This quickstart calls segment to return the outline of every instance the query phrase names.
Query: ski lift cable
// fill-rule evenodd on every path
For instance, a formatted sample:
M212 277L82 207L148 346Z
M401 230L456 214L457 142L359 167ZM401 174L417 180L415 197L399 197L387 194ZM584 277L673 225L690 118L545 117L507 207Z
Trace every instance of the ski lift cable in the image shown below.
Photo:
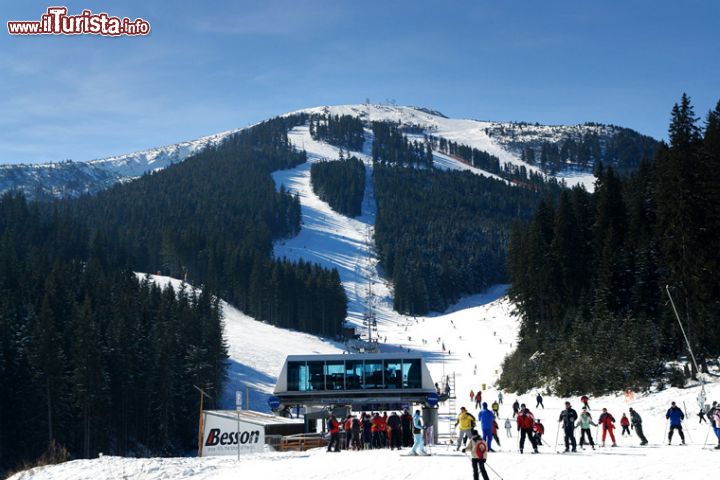
M669 289L669 285L666 285L666 291L682 333L690 354L691 358L696 370L700 376L701 382L701 392L704 398L705 396L705 381L704 376L702 372L699 368L691 346L674 302Z

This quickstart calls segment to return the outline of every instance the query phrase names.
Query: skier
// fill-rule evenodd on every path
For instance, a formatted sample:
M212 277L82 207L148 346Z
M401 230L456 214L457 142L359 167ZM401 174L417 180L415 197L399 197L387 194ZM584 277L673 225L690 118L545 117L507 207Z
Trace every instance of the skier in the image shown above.
M492 423L492 434L494 441L498 444L496 445L501 446L500 439L499 441L498 431L499 427L497 421L494 419Z
M381 437L380 439L381 431L381 426L382 420L378 412L375 412L371 421L372 427L372 442L373 448L382 448Z
M352 415L348 415L343 425L343 429L345 433L345 442L344 447L346 450L350 449L352 438L352 421L353 417Z
M670 426L668 436L668 445L671 445L674 430L678 430L683 445L685 444L685 440L684 435L682 428L682 422L685 416L681 409L677 407L675 402L671 402L671 406L668 410L666 414L666 419L670 420Z
M640 415L631 407L629 409L632 427L641 441L641 446L647 445L648 441L644 435L642 425L642 419Z
M562 422L565 444L565 452L568 452L572 445L572 452L576 452L576 440L574 434L575 422L577 419L577 413L571 406L570 401L565 401L565 409L560 414L558 422Z
M513 417L516 417L518 414L520 410L520 405L518 400L516 399L512 406L513 410Z
M473 473L473 480L479 480L479 471L482 475L484 480L489 480L489 477L485 468L485 461L486 463L489 448L488 447L480 436L477 430L472 430L472 436L469 445L465 448L464 452L470 451L471 455L471 462Z
M412 416L406 408L401 417L401 422L403 439L402 443L403 447L411 447L413 443L412 436Z
M427 455L424 445L423 434L423 430L424 428L422 424L421 414L420 410L416 410L413 419L413 430L414 442L411 450L409 455Z
M362 432L363 448L367 450L372 449L372 442L373 438L372 433L372 424L371 419L369 414L363 414L362 423Z
M331 412L328 422L328 430L330 434L330 441L328 445L327 452L331 452L334 445L334 452L340 452L340 448L339 433L340 423Z
M511 422L509 418L506 418L505 422L505 426L506 432L508 438L512 438L512 432L511 434L512 426Z
M520 411L517 416L517 428L520 433L520 441L519 446L521 455L523 452L526 436L528 438L533 448L533 453L538 453L537 446L535 443L533 432L534 418L531 412L526 408L525 404L521 404Z
M471 402L473 402L475 397L475 393L471 388L470 393L470 398Z
M597 426L597 424L593 422L592 417L588 411L586 407L583 407L579 418L575 426L580 426L580 431L581 435L580 442L580 447L584 449L585 439L586 435L588 439L588 442L594 451L595 447L590 426Z
M362 446L361 445L360 433L361 429L361 423L359 419L355 417L353 417L351 429L352 439L352 446L354 450L361 450Z
M482 392L480 389L477 394L475 396L475 408L480 408L482 404Z
M621 419L620 424L622 428L621 436L623 436L627 433L628 436L632 436L629 427L630 423L628 418L624 412Z
M493 412L496 417L499 417L499 405L497 399L492 405L491 407Z
M602 446L605 446L606 435L609 433L610 437L612 441L612 447L617 447L617 446L613 431L615 428L615 420L613 416L609 413L608 413L606 408L603 408L602 411L603 412L600 416L598 422L603 427L602 440Z
M583 395L581 398L581 401L585 408L587 408L588 411L591 410L589 406L589 399L587 395Z
M402 433L401 420L399 415L394 411L389 417L387 423L390 430L390 442L391 450L397 448L399 451L401 448L401 441Z
M492 449L492 442L493 438L492 433L492 425L495 419L494 414L489 410L486 402L482 402L482 409L479 413L478 418L480 422L483 440L486 442L489 451L494 452Z
M542 437L544 434L544 425L542 424L540 419L537 419L534 424L533 429L533 430L535 434L535 440L536 444L538 447L542 445Z
M718 406L717 402L713 402L713 406L708 415L710 418L715 433L718 439L718 444L715 448L716 450L720 450L720 406Z
M698 414L699 422L699 424L703 422L707 423L707 420L704 408L701 407Z
M498 402L499 404L503 404L503 394L502 392L498 392Z
M536 408L542 407L544 410L543 398L539 392L536 397Z
M465 444L467 440L470 436L471 432L475 425L475 417L468 412L464 406L463 406L460 413L457 418L456 422L455 427L459 426L459 430L457 440L457 446L456 450L459 451Z

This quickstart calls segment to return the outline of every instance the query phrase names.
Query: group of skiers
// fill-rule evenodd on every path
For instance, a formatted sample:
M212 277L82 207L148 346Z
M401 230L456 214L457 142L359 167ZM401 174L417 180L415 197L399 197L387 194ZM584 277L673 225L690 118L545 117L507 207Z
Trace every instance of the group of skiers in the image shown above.
M341 421L331 414L327 423L330 436L330 442L328 446L328 451L340 452L341 448L353 450L361 450L387 448L399 450L404 447L413 447L415 431L422 429L415 426L416 420L407 409L403 413L393 412L389 416L385 411L381 416L378 411L372 414L363 413L358 417L351 414Z

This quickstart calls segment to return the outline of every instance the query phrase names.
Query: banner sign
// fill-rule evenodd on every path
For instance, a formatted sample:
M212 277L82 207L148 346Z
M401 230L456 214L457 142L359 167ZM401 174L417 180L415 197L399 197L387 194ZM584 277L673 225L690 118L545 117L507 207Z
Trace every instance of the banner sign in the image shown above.
M233 415L219 415L204 411L203 438L203 456L234 455L241 453L260 452L264 451L265 438L264 427L244 421Z

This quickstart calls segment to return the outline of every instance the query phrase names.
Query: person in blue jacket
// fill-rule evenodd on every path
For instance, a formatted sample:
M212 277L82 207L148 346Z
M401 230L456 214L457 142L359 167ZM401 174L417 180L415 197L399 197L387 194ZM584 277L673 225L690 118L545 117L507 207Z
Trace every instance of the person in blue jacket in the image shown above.
M682 428L682 421L684 420L685 416L682 410L678 407L677 407L675 402L672 402L670 409L666 412L666 417L670 422L670 426L668 436L668 443L670 446L672 439L674 430L678 430L683 445L685 444L685 440L684 435Z
M422 423L421 414L420 410L416 410L413 419L413 431L414 443L410 452L409 455L428 455L426 451L425 452L425 447L423 435L424 431L424 427Z
M478 416L481 426L483 440L486 442L489 451L494 452L491 447L493 438L492 431L492 426L495 419L495 415L488 408L487 402L482 402L482 409Z

